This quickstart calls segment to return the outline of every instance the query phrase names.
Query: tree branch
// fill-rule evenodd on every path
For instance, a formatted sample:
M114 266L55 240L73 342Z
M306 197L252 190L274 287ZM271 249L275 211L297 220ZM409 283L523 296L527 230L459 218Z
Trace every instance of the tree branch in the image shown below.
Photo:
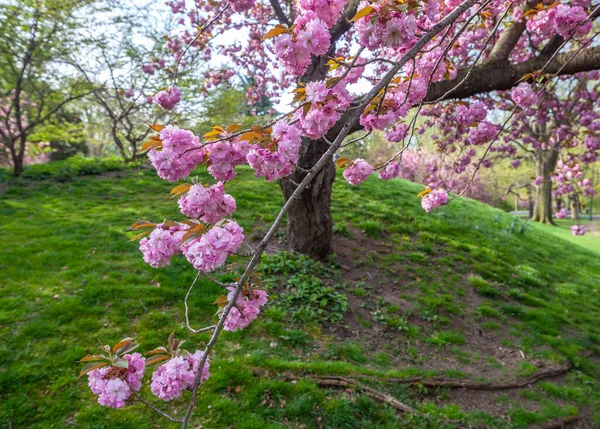
M291 22L281 7L278 0L270 0L271 5L273 9L274 13L276 17L280 23L288 26L289 27L291 26Z
M454 88L466 75L469 70L463 69L458 72L456 78L451 81L442 81L433 83L424 101L432 101L437 100L443 96L443 100L452 99L462 99L482 93L500 90L507 90L513 87L524 74L534 72L544 67L547 61L546 57L537 57L527 61L511 65L504 63L486 63L476 67L472 71L470 77L458 87ZM576 73L600 69L600 47L582 49L575 56L570 52L558 55L548 64L545 70L546 73L561 75L571 75Z

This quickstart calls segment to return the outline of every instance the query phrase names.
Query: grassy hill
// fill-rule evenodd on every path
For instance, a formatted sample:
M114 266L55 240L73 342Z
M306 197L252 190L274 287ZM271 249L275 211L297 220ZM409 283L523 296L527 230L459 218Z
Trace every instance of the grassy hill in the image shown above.
M600 262L597 254L555 235L548 227L528 225L502 212L464 198L426 215L415 196L423 187L404 181L382 182L375 178L356 188L337 180L334 190L335 254L324 264L286 252L283 232L259 267L272 298L263 316L241 333L224 333L212 359L211 376L201 392L192 427L221 428L308 428L485 427L502 428L537 427L574 421L574 427L600 427L599 359L600 353ZM148 428L172 426L139 403L117 411L97 406L84 380L77 380L80 358L93 351L98 339L110 343L126 336L137 336L144 352L164 343L172 329L193 349L209 338L204 334L193 336L184 327L183 298L195 274L182 258L158 271L146 265L124 229L137 219L179 219L177 204L166 197L172 185L157 178L151 170L129 170L67 182L15 182L2 185L0 196L0 423L15 428L77 427L88 428ZM239 205L236 217L253 241L260 238L282 203L278 186L253 178L250 169L240 169L240 178L227 186ZM214 300L220 293L220 287L202 279L190 299L195 327L214 322ZM244 259L236 257L217 277L227 281L235 277ZM372 392L389 395L416 410L412 415L395 410L394 401ZM183 409L187 394L184 400L154 404L173 413ZM461 382L479 388L456 389ZM598 237L587 237L584 246ZM143 395L151 399L147 386Z

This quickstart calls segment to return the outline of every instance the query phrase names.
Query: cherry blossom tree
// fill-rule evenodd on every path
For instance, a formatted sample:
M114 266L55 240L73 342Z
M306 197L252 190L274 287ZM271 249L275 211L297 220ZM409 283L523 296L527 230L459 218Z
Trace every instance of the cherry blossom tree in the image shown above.
M455 4L444 4L433 1L421 6L408 2L362 3L355 1L308 1L281 4L276 1L235 3L211 24L210 38L196 29L207 24L216 14L214 2L198 1L189 9L183 1L170 1L171 10L182 19L181 32L170 36L174 63L187 50L197 50L207 58L218 55L228 57L223 66L206 77L215 84L232 78L231 69L241 70L256 84L247 91L250 103L265 95L274 99L292 90L303 107L294 113L304 135L296 170L280 181L284 197L288 198L306 173L326 150L347 121L360 96L351 93L354 88L371 86L418 37ZM584 1L553 6L549 3L524 2L482 3L479 13L463 16L443 34L443 39L432 42L418 56L403 67L401 81L392 83L372 110L352 125L351 131L386 129L403 122L408 126L407 115L409 109L423 103L439 106L456 104L445 100L468 99L507 90L522 83L523 76L535 73L539 76L566 76L599 68L600 51L590 39L592 22L597 15L597 8ZM293 205L288 218L288 239L293 249L321 258L331 251L331 217L329 211L332 183L335 178L335 168L331 162ZM492 134L501 127L484 124L477 127L480 141L494 140ZM219 44L218 40L234 30L247 32L248 39ZM488 102L476 113L485 115L496 108L494 102ZM343 77L330 89L336 95L326 96L331 79Z
M142 358L131 353L135 344L128 338L111 347L101 346L102 354L86 356L89 384L101 404L119 409L133 396L163 416L187 428L201 384L208 376L209 356L222 331L244 329L258 316L269 298L254 271L266 247L287 215L289 240L294 249L322 258L331 250L331 220L329 205L337 165L350 185L359 185L376 171L385 180L401 175L404 152L415 128L415 111L436 115L423 104L455 108L470 146L492 148L504 130L511 130L510 120L543 99L543 90L559 76L590 71L600 66L600 53L588 35L596 9L585 3L554 5L515 3L503 0L474 0L420 3L399 1L361 2L338 0L302 0L282 5L275 0L265 3L249 0L234 0L220 3L199 1L189 11L183 1L170 1L171 8L190 29L168 39L175 71L173 86L155 96L155 101L166 109L176 107L179 90L176 83L182 60L191 48L208 56L225 55L256 84L247 91L248 101L274 97L290 90L295 96L288 111L273 121L244 129L239 124L217 124L202 137L173 125L151 125L156 134L143 145L158 176L174 183L187 178L194 169L204 166L217 183L204 185L195 179L175 185L170 194L178 198L184 220L140 221L133 224L144 260L154 268L169 266L173 257L184 257L197 273L223 286L223 295L216 299L218 321L212 326L192 328L188 299L194 288L195 280L184 298L186 325L192 333L213 332L204 350L191 352L181 348L182 343L171 336L167 346L149 351L143 367L155 364L150 391L165 402L192 391L182 418L175 418L147 402L138 392ZM224 182L236 179L236 166L248 163L257 177L280 182L286 201L259 244L248 243L235 217L235 196L225 193ZM377 166L362 159L333 158L340 148L358 142L375 129L388 131L398 145L395 155ZM510 89L531 78L540 86L539 90L520 85L511 99L518 105L500 125L487 120L493 113L493 102L440 104L448 100ZM210 277L234 253L250 258L240 279L224 285ZM429 212L451 202L447 190L439 186L421 192L423 210ZM207 74L207 82L215 85L234 76L225 66ZM247 32L247 39L218 45L218 39L232 29ZM540 56L537 46L553 42L557 36L561 40L548 56ZM477 168L485 162L489 148L481 153ZM545 29L530 43L529 38L539 28ZM572 233L581 234L580 226Z

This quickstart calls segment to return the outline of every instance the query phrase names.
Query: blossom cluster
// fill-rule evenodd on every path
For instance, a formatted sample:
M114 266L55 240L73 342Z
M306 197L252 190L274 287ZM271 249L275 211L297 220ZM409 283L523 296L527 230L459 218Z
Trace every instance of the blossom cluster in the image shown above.
M174 86L167 90L163 90L158 92L154 97L154 102L162 108L166 110L172 110L175 106L180 101L181 97L181 92L179 88ZM150 70L147 66L146 70Z
M206 233L182 245L181 250L184 255L196 270L207 273L215 270L224 264L227 256L236 252L244 240L243 229L234 221L230 221L224 226L214 226Z
M230 331L235 331L246 328L251 322L257 318L260 312L260 307L264 306L267 303L268 295L266 291L257 289L253 289L251 293L240 293L235 302L235 306L231 308L230 312L224 323L224 329ZM229 293L227 297L228 302L232 302L235 289L234 287L228 287Z
M572 234L575 236L584 236L586 231L584 226L582 225L573 225L571 228Z
M236 175L234 168L238 165L246 163L246 157L250 147L247 141L241 141L235 138L230 141L220 141L207 146L209 166L207 170L216 180L225 181L232 180Z
M373 12L358 20L355 25L355 28L361 45L370 49L376 49L382 47L399 48L410 49L416 38L417 20L414 14L410 13L402 13L399 11L389 9L389 2L382 2L372 4ZM363 1L359 6L359 11L369 5L368 3Z
M203 356L203 352L199 350L187 357L178 356L159 366L153 373L150 387L153 394L164 401L169 401L179 397L184 390L193 388L198 371L199 365ZM203 366L200 381L203 382L208 379L210 374L209 370L210 364L207 358Z
M232 196L224 193L224 186L223 182L220 182L207 188L200 184L195 184L190 187L189 191L182 196L178 201L181 212L185 215L191 218L196 218L206 223L215 223L228 216L236 210L236 202Z
M266 148L257 146L252 149L248 152L247 159L248 163L255 171L255 177L263 176L269 181L290 175L293 167L297 162L301 145L301 137L299 129L294 125L290 125L283 121L279 121L273 126L272 137L275 148L271 147Z
M524 108L528 108L534 105L537 101L537 95L530 84L523 82L518 85L512 88L511 93L512 98L515 103L520 107Z
M422 198L421 204L424 210L428 213L434 209L440 206L444 205L448 203L448 196L447 192L443 189L434 189Z
M297 17L294 23L292 34L284 34L278 37L274 44L274 51L278 57L286 67L287 71L296 76L303 74L311 63L311 55L320 56L325 55L328 51L331 43L328 26L313 10L306 10ZM309 2L303 2L307 6Z
M149 236L140 240L140 251L142 252L144 261L154 268L158 268L169 265L173 256L178 252L182 238L189 226L185 225L178 225L170 226L165 228L164 224L158 224Z
M368 177L373 171L373 167L366 161L364 159L358 158L349 164L343 173L343 177L352 185L357 185L365 181Z
M108 366L90 371L88 374L88 384L93 393L98 395L98 403L104 406L114 408L122 408L133 392L139 391L141 387L141 380L144 374L145 368L145 360L140 353L125 354L123 358L127 360L128 364L128 368L123 368L112 366Z
M159 177L172 182L187 177L196 166L204 162L206 154L205 150L200 146L198 137L194 135L191 131L181 129L174 126L169 125L160 131L161 147L150 149L148 156Z
M340 82L331 88L327 88L326 83L322 81L315 81L307 84L305 90L306 100L311 103L308 111L299 110L296 114L294 118L299 119L303 135L304 135L316 140L325 135L329 130L340 118L343 111L349 107L352 99L344 83Z

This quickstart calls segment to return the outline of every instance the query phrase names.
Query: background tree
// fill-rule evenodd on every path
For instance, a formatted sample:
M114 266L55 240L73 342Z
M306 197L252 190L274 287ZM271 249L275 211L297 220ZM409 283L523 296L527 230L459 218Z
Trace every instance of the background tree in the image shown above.
M0 41L0 129L0 141L9 151L15 176L22 172L28 137L40 126L61 112L67 104L84 96L89 93L89 88L75 77L71 71L66 69L65 65L77 48L75 43L77 14L85 6L85 2L69 1L19 0L0 5L0 31L3 35Z

